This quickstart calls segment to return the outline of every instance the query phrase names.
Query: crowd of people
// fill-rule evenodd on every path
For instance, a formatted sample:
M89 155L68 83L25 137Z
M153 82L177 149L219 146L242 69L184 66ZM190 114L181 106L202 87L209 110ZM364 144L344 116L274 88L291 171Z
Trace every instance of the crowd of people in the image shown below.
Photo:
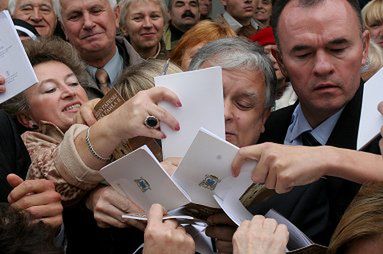
M160 121L176 132L182 128L177 120L158 104L164 101L182 109L182 102L174 92L166 88L154 86L154 77L162 75L166 65L169 74L218 66L222 67L222 77L226 141L240 148L232 163L232 175L238 176L245 161L256 161L257 165L252 172L250 180L275 190L275 194L260 203L256 201L246 208L255 216L249 221L243 221L239 228L224 212L207 217L206 235L211 238L213 249L219 253L239 253L274 254L285 253L290 233L285 225L264 216L272 208L296 226L314 242L328 247L328 253L380 253L383 248L383 131L360 151L356 151L357 138L365 83L383 66L383 0L360 1L350 0L220 0L225 12L216 17L212 16L212 0L26 0L1 0L0 10L9 10L38 82L23 92L0 105L0 203L0 253L132 253L144 242L142 253L196 253L196 241L177 220L164 220L165 211L160 204L153 204L147 214L147 222L121 218L124 213L142 213L143 209L106 183L98 170L113 161L115 150L127 140L139 137L149 138L159 145L166 136L157 125ZM96 104L110 92L119 93L124 101L117 109L97 120L94 109ZM161 164L170 175L176 170L181 158L164 158ZM0 94L7 91L6 74L0 72ZM383 115L383 101L376 108Z

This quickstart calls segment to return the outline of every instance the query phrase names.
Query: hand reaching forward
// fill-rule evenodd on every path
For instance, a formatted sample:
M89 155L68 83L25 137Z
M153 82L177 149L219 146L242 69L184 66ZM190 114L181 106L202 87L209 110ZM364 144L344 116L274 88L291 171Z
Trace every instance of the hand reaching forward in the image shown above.
M123 220L122 215L126 213L138 213L144 211L127 198L123 196L116 191L110 186L102 186L92 190L86 202L86 206L93 211L94 217L96 221L98 226L102 228L112 227L123 228L129 226L133 226L143 231L145 227L144 224L136 220Z
M190 235L186 233L185 229L181 226L179 226L177 222L173 220L167 220L163 221L164 210L161 205L157 204L153 204L148 214L148 222L147 226L145 230L144 239L144 247L143 254L176 254L180 253L187 254L195 254L195 245L194 241Z
M256 160L258 163L252 174L252 180L257 183L264 183L266 188L273 189L278 193L282 193L290 191L293 187L311 183L317 180L322 176L326 174L328 167L327 163L329 158L328 156L324 156L322 147L289 146L272 143L262 143L264 144L255 145L241 148L234 159L232 165L233 175L237 176L243 163L248 160Z
M259 215L255 215L251 221L243 221L238 229L234 234L233 239L233 250L234 254L284 254L288 242L288 238L289 234L285 225L279 224L273 219L266 218Z
M35 221L41 221L48 224L54 228L58 228L62 223L62 213L63 207L62 207L60 194L55 191L55 187L52 181L46 180L44 179L28 180L23 181L20 177L14 174L9 174L7 177L7 181L13 188L8 197L8 201L13 208L25 211L30 213Z

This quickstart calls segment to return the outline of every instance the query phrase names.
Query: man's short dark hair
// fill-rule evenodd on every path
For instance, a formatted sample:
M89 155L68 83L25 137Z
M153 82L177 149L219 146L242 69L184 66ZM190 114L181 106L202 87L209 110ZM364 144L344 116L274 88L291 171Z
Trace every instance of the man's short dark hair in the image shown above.
M42 222L33 222L29 214L22 212L11 207L6 203L0 203L0 252L10 254L24 253L25 254L61 254L64 252L54 245L55 230Z
M286 6L291 0L274 0L273 3L271 19L271 25L276 41L277 45L280 46L279 43L278 30L277 28L279 21L280 16L282 12ZM359 20L361 34L363 32L364 28L363 21L362 19L360 6L358 0L347 0L347 1L355 11ZM303 8L307 7L311 7L328 0L298 0L298 2L299 6Z

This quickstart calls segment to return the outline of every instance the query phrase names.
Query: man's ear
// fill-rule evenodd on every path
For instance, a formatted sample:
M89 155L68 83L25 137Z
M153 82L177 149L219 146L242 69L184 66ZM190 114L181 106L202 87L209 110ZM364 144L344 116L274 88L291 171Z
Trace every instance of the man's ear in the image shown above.
M30 118L30 116L24 113L18 113L16 116L17 119L20 124L29 129L36 129L38 126L34 120Z
M116 28L119 28L120 18L120 10L121 8L119 4L118 3L114 9L115 18L115 22Z
M271 109L265 109L261 117L262 117L262 125L261 132L262 134L265 130L265 124L267 120L271 113Z
M363 54L362 52L363 56L362 61L362 65L365 65L367 63L369 47L370 43L370 34L368 30L365 30L362 34Z
M287 80L289 77L288 73L283 63L282 57L279 51L280 50L272 49L274 48L270 49L271 51L271 53L276 60L279 66L280 70Z

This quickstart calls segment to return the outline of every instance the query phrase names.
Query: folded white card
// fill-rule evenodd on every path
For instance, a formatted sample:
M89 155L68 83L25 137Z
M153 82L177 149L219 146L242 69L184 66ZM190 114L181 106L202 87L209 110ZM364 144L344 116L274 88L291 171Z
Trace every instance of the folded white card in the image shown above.
M377 109L377 105L383 100L383 67L375 74L364 84L363 99L360 119L358 135L357 142L357 150L361 149L366 145L375 137L380 133L380 130L383 125L383 117Z
M233 160L239 149L239 148L224 140L205 129L201 128L180 164L172 177L189 195L195 204L196 203L201 204L206 206L220 208L213 196L217 187L218 190L220 183L224 178L232 176L231 165ZM242 168L242 172L250 171L255 168L256 162L246 162Z
M171 210L191 202L188 196L170 177L165 171L147 146L144 146L115 161L101 169L100 173L110 185L122 194L128 197L147 212L149 210L151 205L155 203L160 203L167 210Z
M6 89L6 93L0 93L0 104L21 92L38 82L37 78L25 52L24 48L17 33L8 11L1 11L0 14L0 73L6 79L5 85Z
M159 105L165 109L175 117L180 122L180 131L176 132L172 130L165 124L161 124L161 130L166 134L167 138L162 140L163 158L174 157L183 157L193 140L199 129L203 127L214 133L224 140L225 136L224 112L223 97L222 74L222 67L213 67L211 68L160 76L154 78L156 86L165 87L176 93L182 103L182 107L177 108L166 102L160 102Z
M251 171L242 171L240 175L236 178L232 177L228 177L224 179L217 190L216 195L215 193L214 198L220 206L233 222L239 226L244 220L251 220L253 216L245 207L241 202L240 198L249 187L253 183L251 179Z

